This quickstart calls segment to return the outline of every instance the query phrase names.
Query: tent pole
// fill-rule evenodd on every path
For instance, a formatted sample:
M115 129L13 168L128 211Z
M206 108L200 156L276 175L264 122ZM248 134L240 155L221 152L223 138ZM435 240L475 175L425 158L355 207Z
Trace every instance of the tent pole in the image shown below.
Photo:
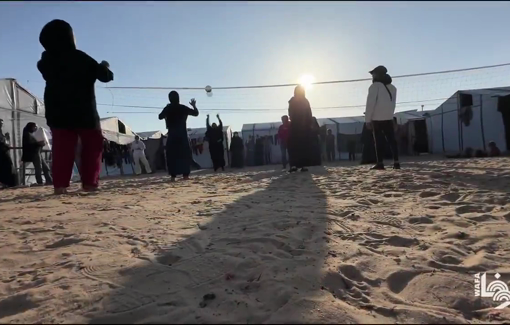
M483 118L483 95L480 95L480 115L481 133L483 145L483 150L486 151L486 144L484 131Z
M444 105L441 105L441 127L442 145L443 153L445 153L445 149L444 134Z
M460 92L457 92L457 109L458 127L458 135L459 149L459 153L461 153L463 152L462 143L463 145L462 136L462 122L460 119Z

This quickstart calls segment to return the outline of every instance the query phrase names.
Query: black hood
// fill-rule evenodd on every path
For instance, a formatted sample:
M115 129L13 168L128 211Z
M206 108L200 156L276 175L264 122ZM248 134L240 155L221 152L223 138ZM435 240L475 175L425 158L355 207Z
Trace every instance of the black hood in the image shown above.
M76 48L73 31L69 23L65 21L56 19L46 24L41 31L39 38L39 41L46 51L53 52L63 52L73 50L77 49Z
M373 82L380 82L384 84L385 85L391 84L392 83L392 79L390 75L386 73L387 74L385 74L381 76L375 77L373 78Z

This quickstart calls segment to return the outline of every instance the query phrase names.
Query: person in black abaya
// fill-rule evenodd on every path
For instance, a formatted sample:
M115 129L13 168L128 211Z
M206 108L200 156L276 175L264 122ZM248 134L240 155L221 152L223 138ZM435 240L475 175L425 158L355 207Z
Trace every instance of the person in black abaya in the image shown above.
M310 158L311 158L308 165L311 166L318 166L322 164L322 146L321 129L317 120L314 116L313 121L311 134L311 146L313 154Z
M7 187L13 187L17 185L17 178L14 172L13 163L10 154L10 148L8 142L7 143L9 136L7 132L4 136L2 129L3 125L3 121L4 120L0 119L0 183Z
M310 157L314 157L314 145L317 141L313 138L318 138L317 134L313 135L312 129L314 122L310 104L305 95L305 89L301 85L297 85L294 91L294 95L289 101L288 115L290 119L289 138L289 155L291 168L290 168L289 172L295 172L300 168L303 172L309 170L305 167L310 165Z
M255 166L263 166L264 164L264 143L263 138L259 137L259 135L256 135L255 146L255 153L254 151L255 156L254 163L255 161Z
M209 115L207 115L206 124L207 127L206 136L208 138L210 155L213 163L213 167L215 172L220 168L224 171L225 163L224 155L223 138L223 124L218 113L217 117L219 122L219 126L214 122L211 126L209 123Z
M230 147L231 157L231 167L236 168L243 168L244 166L244 146L243 141L239 136L238 132L234 132L233 138L232 138Z
M193 110L184 105L180 104L179 94L175 90L169 93L169 103L158 116L160 120L165 119L167 129L168 129L166 148L167 168L173 182L177 175L183 175L184 180L189 179L193 159L191 146L187 131L187 120L188 116L198 116L199 112L197 108L195 99L191 99L190 104L193 108Z

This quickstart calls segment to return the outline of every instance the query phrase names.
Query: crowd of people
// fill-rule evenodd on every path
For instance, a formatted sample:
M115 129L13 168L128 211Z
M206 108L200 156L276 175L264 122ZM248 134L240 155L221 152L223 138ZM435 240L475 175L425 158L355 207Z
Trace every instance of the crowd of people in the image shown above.
M52 173L41 155L42 143L31 136L38 127L33 123L28 123L23 131L23 151L22 162L33 162L37 184L41 184L43 173L47 184L53 184L55 194L65 194L70 183L74 165L77 159L83 191L95 191L98 187L102 158L122 166L122 159L134 159L137 175L142 165L148 174L152 172L145 155L145 144L137 137L130 147L105 142L102 135L95 97L94 85L97 80L107 83L115 78L106 60L99 63L88 55L76 48L74 33L70 25L62 20L53 20L45 25L40 33L39 40L44 49L37 66L46 83L44 96L46 119L52 135ZM235 131L230 148L232 154L231 167L241 168L245 165L261 165L272 163L271 146L277 142L281 148L283 168L290 167L289 172L308 171L307 167L321 164L321 160L335 161L335 137L331 131L320 127L312 112L304 87L298 85L288 103L288 115L283 116L277 137L265 136L249 136L245 143ZM398 144L396 140L394 116L397 96L397 91L385 66L379 66L369 72L373 80L368 93L362 142L374 144L372 148L365 145L362 162L373 161L375 170L385 169L383 160L389 145L394 169L400 169ZM179 94L172 90L168 95L169 102L159 115L159 120L165 120L167 130L166 155L167 170L173 182L181 174L185 180L189 179L192 166L200 168L193 158L191 145L187 130L187 116L198 117L199 113L195 99L191 99L188 106L181 104ZM209 115L206 121L207 130L206 135L214 171L224 170L223 124L218 114L218 123L209 124ZM16 186L17 179L9 152L9 136L1 131L4 121L0 120L0 182L8 186ZM350 139L347 144L350 160L355 160L356 142ZM499 153L499 149L490 143L491 154Z

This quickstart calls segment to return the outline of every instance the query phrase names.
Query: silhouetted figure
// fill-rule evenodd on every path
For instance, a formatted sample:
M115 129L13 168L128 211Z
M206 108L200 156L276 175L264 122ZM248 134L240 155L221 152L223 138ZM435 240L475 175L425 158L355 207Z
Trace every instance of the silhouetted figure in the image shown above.
M215 171L220 168L224 171L225 163L224 155L223 138L223 124L218 114L217 117L219 122L219 126L214 123L213 122L212 127L209 123L209 115L207 115L206 124L207 127L206 136L208 139L209 145L209 149L214 170Z
M265 136L263 137L264 149L264 161L266 165L267 165L271 164L272 148L272 140L271 136Z
M13 187L17 185L17 178L14 172L14 168L12 160L10 155L9 137L8 133L4 134L2 129L4 121L0 118L0 183L7 187Z
M21 159L23 163L32 163L34 168L36 181L38 185L43 185L42 173L44 173L45 180L47 185L53 185L53 180L50 174L49 168L46 162L42 157L41 153L42 149L45 145L44 141L40 142L37 141L32 134L37 130L37 126L35 122L30 122L23 128L22 149L22 159Z
M488 156L491 157L498 157L502 154L501 153L500 149L499 149L494 141L490 141L488 145Z
M62 20L53 20L44 26L38 39L45 50L36 66L46 82L44 96L46 120L52 135L52 169L55 194L64 194L70 183L74 166L75 150L79 137L81 141L81 179L83 190L88 191L94 191L98 189L103 143L103 138L96 103L94 83L98 80L105 83L114 80L107 61L98 62L85 53L77 49L72 28L68 23Z
M231 157L231 167L236 168L243 168L244 166L244 146L243 141L239 136L238 132L234 132L233 138L232 138L230 147Z
M291 168L290 168L289 172L295 172L300 167L302 172L307 170L306 166L310 166L310 159L313 155L314 142L312 128L314 122L313 119L310 104L305 95L305 89L301 86L297 86L294 91L294 95L289 101L288 115L290 119L289 138L289 155Z
M282 120L282 124L279 128L278 132L278 136L281 153L283 169L286 169L288 161L288 144L289 134L290 124L289 119L287 115L283 115L281 119Z
M179 94L175 91L169 93L169 103L158 116L160 120L165 119L167 129L168 129L166 148L167 168L172 181L175 181L176 176L182 174L185 180L189 179L191 169L191 165L193 160L189 137L187 131L187 120L188 116L198 116L199 112L197 108L195 99L191 99L190 104L193 108L193 110L184 105L180 104Z
M264 165L264 143L263 138L259 137L259 135L256 135L255 148L255 166L260 166Z
M326 155L329 162L331 162L335 161L335 137L333 134L331 129L328 129L327 131L326 144Z
M356 141L352 140L349 140L347 144L349 157L349 161L355 161L356 159ZM370 163L374 163L376 162L375 158L374 161ZM375 157L375 155L373 156ZM373 146L372 147L373 149Z

